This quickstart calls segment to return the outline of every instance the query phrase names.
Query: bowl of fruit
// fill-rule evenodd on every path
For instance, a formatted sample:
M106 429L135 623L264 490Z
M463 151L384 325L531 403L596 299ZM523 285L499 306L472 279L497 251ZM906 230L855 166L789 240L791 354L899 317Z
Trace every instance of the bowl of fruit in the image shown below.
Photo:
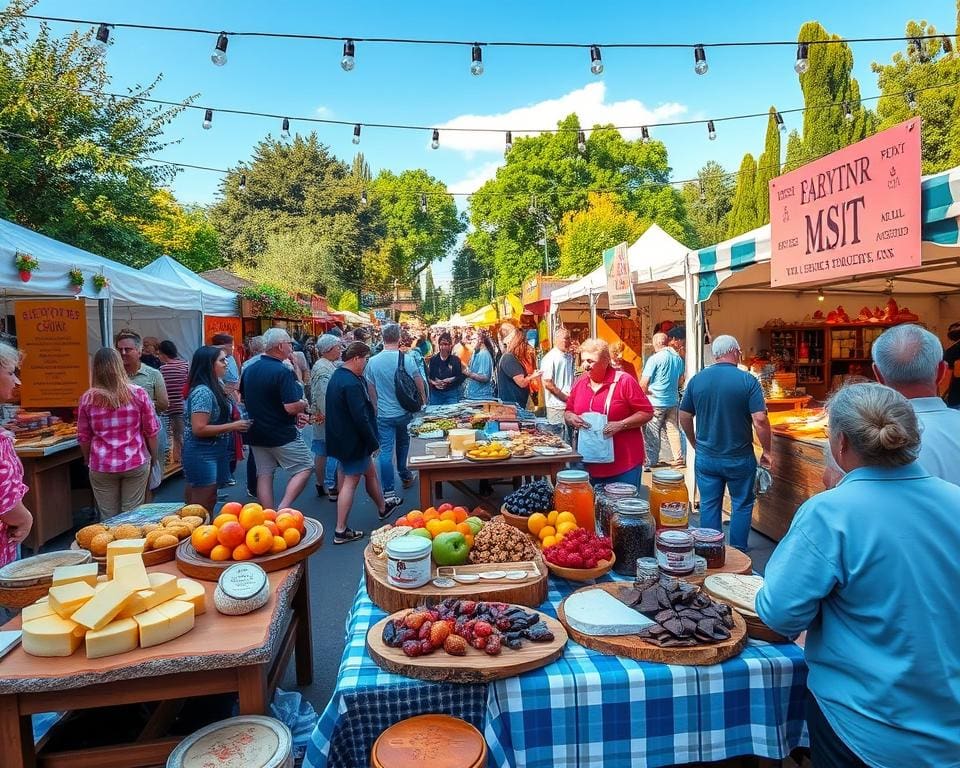
M574 581L584 581L596 579L610 571L616 559L612 551L609 537L598 537L594 532L581 528L576 528L568 532L559 542L543 548L543 556L551 573L559 577Z
M528 531L528 518L535 513L547 514L553 507L553 489L549 482L540 480L522 486L505 497L501 510L504 520L514 527L526 532Z

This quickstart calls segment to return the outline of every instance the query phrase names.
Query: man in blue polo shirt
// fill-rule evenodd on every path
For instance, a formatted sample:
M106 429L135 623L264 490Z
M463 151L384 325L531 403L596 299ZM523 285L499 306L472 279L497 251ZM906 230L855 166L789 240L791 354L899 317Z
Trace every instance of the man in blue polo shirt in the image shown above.
M284 363L292 349L292 339L284 329L270 328L263 336L264 350L260 359L245 370L240 383L240 390L250 418L254 422L247 434L248 443L255 458L257 470L257 494L259 502L266 508L280 509L291 506L305 486L314 468L313 458L298 430L307 424L308 401L303 397L303 390L292 371ZM291 474L283 496L276 508L273 503L273 476L278 465Z
M644 427L645 454L647 463L646 470L659 463L662 441L665 435L669 442L673 460L678 467L683 464L678 416L680 380L683 376L685 367L681 352L685 339L684 328L674 327L669 334L656 334L654 338L655 348L658 341L664 346L648 359L643 368L639 384L647 395L654 409L654 416Z
M679 420L692 448L696 451L695 468L696 483L700 493L700 520L703 527L722 531L722 503L725 487L729 491L732 508L729 539L732 546L746 552L755 497L754 488L757 463L753 446L753 431L755 427L762 449L760 464L771 469L771 432L763 394L757 378L738 367L742 354L737 340L728 334L714 338L712 345L715 364L699 372L688 381L680 407Z

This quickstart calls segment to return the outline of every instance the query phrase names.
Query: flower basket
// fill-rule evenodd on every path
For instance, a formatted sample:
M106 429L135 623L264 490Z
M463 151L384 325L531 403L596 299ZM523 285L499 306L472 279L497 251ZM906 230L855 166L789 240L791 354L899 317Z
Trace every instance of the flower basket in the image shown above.
M109 286L110 282L108 278L101 273L93 275L92 281L94 288L98 293L105 288Z
M15 264L19 273L20 279L24 282L29 282L32 276L32 272L36 270L39 266L39 261L29 254L18 251L15 254Z
M81 270L77 268L73 268L68 272L69 284L73 293L78 294L81 292L85 283L85 278Z

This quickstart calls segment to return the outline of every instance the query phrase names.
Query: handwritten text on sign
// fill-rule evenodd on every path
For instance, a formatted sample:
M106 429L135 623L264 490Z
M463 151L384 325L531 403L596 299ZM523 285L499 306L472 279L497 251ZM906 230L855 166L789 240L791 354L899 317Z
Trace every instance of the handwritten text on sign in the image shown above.
M886 272L919 265L921 260L920 239L920 119L914 118L770 181L769 189L771 221L771 286L825 281L847 276Z
M76 407L80 397L89 386L89 364L87 354L87 324L84 302L72 300L27 300L15 302L18 345L27 354L19 375L22 381L21 405L28 408Z

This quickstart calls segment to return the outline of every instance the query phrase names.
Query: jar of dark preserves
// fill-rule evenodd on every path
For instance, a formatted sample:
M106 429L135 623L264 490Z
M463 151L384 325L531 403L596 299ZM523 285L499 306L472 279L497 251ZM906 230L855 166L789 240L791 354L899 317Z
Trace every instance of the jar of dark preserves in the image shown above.
M694 540L694 546L695 554L702 557L706 560L708 569L718 569L723 567L725 563L725 545L723 531L707 528L696 528L691 530Z
M612 541L612 549L616 559L613 570L622 575L635 576L637 559L653 556L656 532L655 524L651 515L648 502L638 498L623 498L616 503L613 517L610 523L610 533Z
M687 530L668 529L660 532L656 538L656 555L661 571L667 575L677 577L691 575L694 571L694 556L693 537Z
M615 504L620 500L626 498L633 498L637 496L638 490L636 485L618 482L606 484L597 489L595 506L596 510L596 532L598 536L610 536L610 523L615 511Z

